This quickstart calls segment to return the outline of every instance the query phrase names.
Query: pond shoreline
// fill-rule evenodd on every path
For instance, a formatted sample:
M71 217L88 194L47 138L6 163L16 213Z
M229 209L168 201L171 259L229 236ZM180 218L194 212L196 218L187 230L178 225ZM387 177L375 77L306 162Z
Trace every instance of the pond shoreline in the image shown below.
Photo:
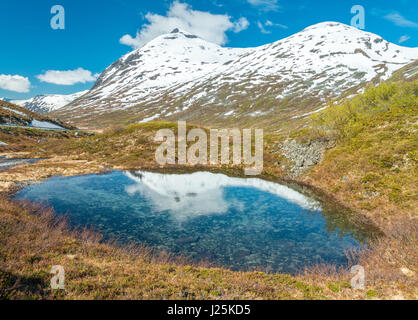
M339 213L331 211L318 201L282 184L257 178L237 178L200 170L191 174L163 174L146 171L125 171L115 170L105 175L95 174L70 177L53 177L41 185L27 188L16 195L15 199L47 203L59 216L66 215L74 228L89 226L93 229L98 228L106 240L115 238L123 246L133 241L138 245L144 245L158 252L162 250L174 255L184 255L199 263L202 259L213 262L217 265L237 271L261 270L290 274L295 274L318 263L347 267L349 260L345 252L367 249L370 231L364 225L355 225Z
M368 217L355 211L339 202L337 199L323 190L309 183L299 180L280 177L263 173L257 176L245 176L243 168L231 167L191 166L168 165L164 167L158 166L146 166L139 168L123 167L111 168L104 165L102 169L92 168L81 174L76 171L70 174L57 174L39 179L33 180L14 181L14 186L6 192L7 197L11 199L21 190L31 185L43 183L44 180L54 177L65 177L95 174L99 175L108 173L115 170L124 171L136 171L138 170L151 172L169 174L188 174L203 171L218 174L223 174L229 177L248 179L256 178L280 184L288 187L318 201L331 211L346 215L350 222L357 225L364 225L367 229L372 230L373 235L370 238L376 238L384 235L384 232ZM34 160L36 163L28 163L29 166L37 166L41 160L52 160L50 159L31 159L26 160ZM7 160L25 160L24 158L12 159Z

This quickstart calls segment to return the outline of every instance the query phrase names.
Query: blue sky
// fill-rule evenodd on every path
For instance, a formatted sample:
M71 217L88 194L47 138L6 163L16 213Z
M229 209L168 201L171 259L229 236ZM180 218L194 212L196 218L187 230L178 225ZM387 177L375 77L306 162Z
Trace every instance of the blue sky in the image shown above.
M142 1L138 0L36 0L0 0L0 97L15 99L24 99L40 94L68 94L91 88L97 75L113 62L128 52L173 27L178 26L211 41L225 46L238 47L258 46L276 41L300 31L310 25L325 21L336 21L349 24L354 15L350 12L353 5L363 5L365 12L365 31L376 33L389 41L410 47L418 47L418 1L414 0L389 1L325 0L308 1L298 0L181 0ZM55 5L61 5L65 10L65 30L55 30L51 28L51 8Z

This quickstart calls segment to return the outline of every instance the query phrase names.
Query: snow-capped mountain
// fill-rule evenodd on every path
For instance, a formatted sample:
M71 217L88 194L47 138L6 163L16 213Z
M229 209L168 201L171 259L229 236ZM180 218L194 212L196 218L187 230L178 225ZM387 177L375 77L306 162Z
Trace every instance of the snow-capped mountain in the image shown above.
M418 59L418 48L407 48L390 43L379 36L337 22L324 22L307 28L292 36L262 47L236 49L219 46L177 29L171 33L157 37L143 47L127 54L106 69L89 92L63 109L58 111L57 115L72 121L97 125L118 121L142 122L157 119L175 120L182 119L202 123L232 123L247 124L255 118L272 122L283 121L317 110L328 100L338 97L350 90L353 94L369 81L377 82L388 79L393 72Z
M88 92L88 90L80 92L68 95L39 95L27 100L10 100L11 103L21 106L31 111L42 114L42 113L46 113L57 110L65 106L76 99L80 97Z

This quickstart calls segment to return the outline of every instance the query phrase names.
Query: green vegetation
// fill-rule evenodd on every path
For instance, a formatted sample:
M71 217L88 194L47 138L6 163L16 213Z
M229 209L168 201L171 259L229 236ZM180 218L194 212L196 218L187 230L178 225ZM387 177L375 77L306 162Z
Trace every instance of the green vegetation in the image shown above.
M334 138L340 141L354 139L360 134L366 130L370 130L389 123L396 122L398 126L393 129L400 129L417 114L418 100L418 81L412 82L394 82L383 83L376 87L371 87L367 89L365 93L351 100L346 101L340 105L334 106L314 117L314 127L319 128L319 132L324 132L330 138ZM382 139L386 138L382 132ZM396 135L396 130L392 135Z
M324 188L337 194L339 198L365 213L369 212L380 215L383 220L390 216L409 215L416 215L417 201L416 197L418 182L418 141L417 137L418 103L418 80L410 82L383 83L376 87L369 87L365 93L340 105L334 106L315 116L311 128L303 132L302 136L309 134L312 139L336 140L336 147L328 151L323 162L314 168L310 174L310 179Z

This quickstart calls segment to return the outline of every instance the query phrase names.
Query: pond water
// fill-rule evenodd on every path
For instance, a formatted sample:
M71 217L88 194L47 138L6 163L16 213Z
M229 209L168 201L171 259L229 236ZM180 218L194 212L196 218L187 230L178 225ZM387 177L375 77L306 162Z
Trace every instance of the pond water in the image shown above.
M16 158L8 159L4 156L2 157L0 157L0 172L5 171L9 169L19 165L30 164L37 162L44 159L22 159ZM0 147L2 145L1 141L0 143Z
M344 266L347 262L344 251L361 246L362 237L356 228L341 220L338 215L324 214L323 205L286 186L254 178L249 179L233 178L220 174L201 172L190 174L163 174L147 172L123 172L115 171L108 174L79 176L65 178L57 177L46 180L43 184L30 186L20 191L15 198L48 203L59 214L66 214L73 225L90 226L98 230L107 238L115 238L124 243L135 241L153 248L189 258L194 261L205 261L234 270L261 270L269 272L294 273L316 263L330 263Z

